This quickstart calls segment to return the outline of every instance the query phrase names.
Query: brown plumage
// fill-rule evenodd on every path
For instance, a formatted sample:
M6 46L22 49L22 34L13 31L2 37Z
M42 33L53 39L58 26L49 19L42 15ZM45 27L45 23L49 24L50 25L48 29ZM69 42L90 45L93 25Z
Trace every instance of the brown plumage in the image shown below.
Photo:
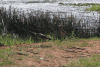
M59 25L59 30L61 35L65 35L68 36L69 34L68 33L61 29L61 25Z

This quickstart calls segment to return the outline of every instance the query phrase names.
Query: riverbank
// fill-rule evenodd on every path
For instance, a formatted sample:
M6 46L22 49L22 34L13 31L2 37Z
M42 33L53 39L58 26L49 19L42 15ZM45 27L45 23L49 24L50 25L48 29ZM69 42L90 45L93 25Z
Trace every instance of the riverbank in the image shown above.
M88 10L93 11L99 11L100 13L100 4L96 3L80 3L76 4L75 2L75 4L69 3L63 3L61 2L58 4L62 5L66 5L70 6L68 5L73 6L87 6L91 8L87 8L87 11L90 11Z

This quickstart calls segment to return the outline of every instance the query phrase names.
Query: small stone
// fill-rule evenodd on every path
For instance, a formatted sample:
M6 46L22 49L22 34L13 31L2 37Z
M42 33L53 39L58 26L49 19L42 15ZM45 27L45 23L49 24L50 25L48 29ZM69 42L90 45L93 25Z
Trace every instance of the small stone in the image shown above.
M39 58L42 60L44 58Z
M67 52L75 52L75 50L73 50L67 49Z
M82 55L84 54L82 53L78 53Z

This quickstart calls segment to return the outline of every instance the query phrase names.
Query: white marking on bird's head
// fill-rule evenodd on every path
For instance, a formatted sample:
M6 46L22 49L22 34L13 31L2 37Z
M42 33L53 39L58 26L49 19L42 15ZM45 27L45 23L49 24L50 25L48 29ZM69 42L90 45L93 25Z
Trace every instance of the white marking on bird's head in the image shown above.
M62 27L60 24L59 27Z
M36 36L36 33L33 34Z

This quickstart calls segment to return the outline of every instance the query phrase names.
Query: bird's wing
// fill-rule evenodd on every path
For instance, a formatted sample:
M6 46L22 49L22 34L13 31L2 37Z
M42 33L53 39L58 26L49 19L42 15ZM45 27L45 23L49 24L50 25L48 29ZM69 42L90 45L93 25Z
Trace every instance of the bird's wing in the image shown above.
M43 34L39 33L39 36L42 38L51 40L52 39Z
M67 35L70 35L68 33L63 30L60 30Z

